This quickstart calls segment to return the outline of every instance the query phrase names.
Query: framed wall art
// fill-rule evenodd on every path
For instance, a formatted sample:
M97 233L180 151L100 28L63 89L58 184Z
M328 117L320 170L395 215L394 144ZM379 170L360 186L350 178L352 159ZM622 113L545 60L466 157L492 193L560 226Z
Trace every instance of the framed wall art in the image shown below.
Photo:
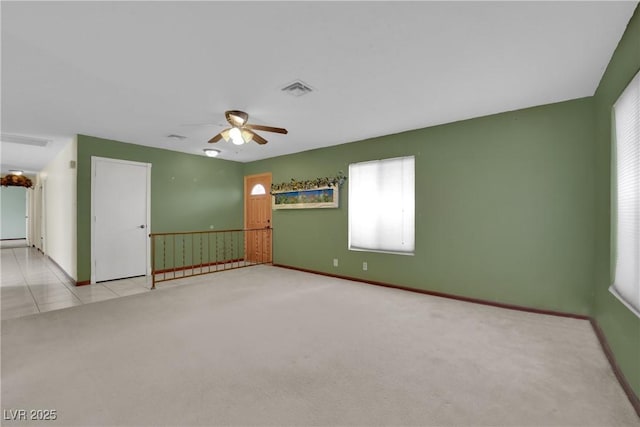
M272 207L274 210L283 209L298 209L321 208L337 208L339 203L339 191L337 186L328 186L319 188L307 189L272 191Z

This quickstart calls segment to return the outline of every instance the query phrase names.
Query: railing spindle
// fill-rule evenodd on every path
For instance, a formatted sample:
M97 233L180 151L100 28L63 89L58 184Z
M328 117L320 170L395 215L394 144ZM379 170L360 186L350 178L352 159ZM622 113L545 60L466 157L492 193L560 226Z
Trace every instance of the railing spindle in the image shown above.
M202 235L198 236L199 240L198 241L199 251L199 255L200 263L199 272L203 273L203 261L204 255L202 239Z
M152 233L148 236L151 240L151 266L152 284L151 289L156 289L156 284L160 282L232 269L269 263L272 243L271 228L264 229L243 229L169 233ZM187 254L188 246L192 252ZM191 238L191 243L186 242ZM181 255L177 251L182 251Z

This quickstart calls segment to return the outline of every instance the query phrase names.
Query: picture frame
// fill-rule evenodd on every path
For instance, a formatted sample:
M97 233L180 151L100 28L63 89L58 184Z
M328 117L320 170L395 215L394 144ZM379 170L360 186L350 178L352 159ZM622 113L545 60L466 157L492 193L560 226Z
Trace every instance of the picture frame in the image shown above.
M339 208L339 190L337 186L329 186L310 189L288 190L272 192L272 210L287 209L304 209L327 208Z

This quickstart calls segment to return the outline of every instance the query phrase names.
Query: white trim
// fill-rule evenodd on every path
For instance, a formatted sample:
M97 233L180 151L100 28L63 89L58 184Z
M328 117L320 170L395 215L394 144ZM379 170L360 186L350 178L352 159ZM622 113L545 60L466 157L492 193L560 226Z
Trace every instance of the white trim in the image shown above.
M412 252L389 251L370 249L365 249L361 248L351 247L348 246L347 249L351 251L362 252L368 252L379 253L397 255L411 256L415 256L415 250Z
M94 198L95 188L95 182L94 178L95 170L95 166L98 161L103 162L108 162L146 167L147 168L146 203L146 228L149 235L151 228L151 217L150 213L151 207L151 170L152 164L150 163L132 161L94 156L91 156L91 216L90 220L91 226L91 264L90 268L91 272L91 284L96 284L95 271L95 231L94 227L95 209L95 202ZM151 257L150 238L146 239L146 256L147 260L146 271L146 276L151 276Z
M639 318L640 318L640 311L639 311L625 300L617 291L613 285L611 285L608 289L611 294L612 294L626 307L634 314Z

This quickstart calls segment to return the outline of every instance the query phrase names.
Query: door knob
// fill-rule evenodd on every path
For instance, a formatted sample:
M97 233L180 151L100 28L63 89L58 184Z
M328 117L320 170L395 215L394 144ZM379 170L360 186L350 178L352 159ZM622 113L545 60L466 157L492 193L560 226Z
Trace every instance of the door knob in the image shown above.
M143 229L145 228L145 225L142 225L138 226L138 228Z

